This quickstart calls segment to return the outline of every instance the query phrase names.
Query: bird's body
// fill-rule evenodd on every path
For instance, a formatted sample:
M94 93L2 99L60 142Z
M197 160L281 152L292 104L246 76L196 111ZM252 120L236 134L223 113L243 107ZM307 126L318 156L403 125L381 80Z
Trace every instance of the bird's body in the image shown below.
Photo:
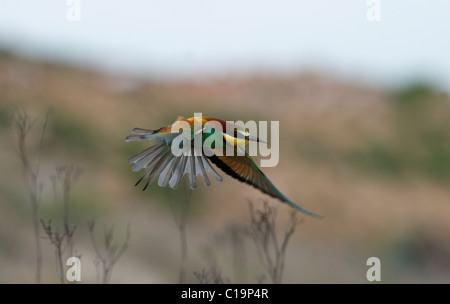
M191 188L196 189L196 176L201 175L205 184L209 187L210 183L207 172L211 173L217 181L222 181L222 178L210 164L210 161L227 174L240 181L248 184L271 196L279 199L306 214L315 217L321 217L301 207L290 200L278 190L261 170L245 150L245 146L250 141L264 142L258 138L251 136L247 131L236 125L215 118L202 116L187 118L179 117L173 124L156 130L152 130L136 128L132 130L133 135L127 136L126 141L151 141L150 147L128 159L128 162L134 164L132 168L134 172L144 169L144 173L136 185L147 178L145 188L158 178L158 185L164 187L168 185L173 188L177 188L184 175L188 173ZM190 151L182 154L173 153L177 151ZM234 152L232 156L227 154L230 150ZM190 142L190 148L185 144Z

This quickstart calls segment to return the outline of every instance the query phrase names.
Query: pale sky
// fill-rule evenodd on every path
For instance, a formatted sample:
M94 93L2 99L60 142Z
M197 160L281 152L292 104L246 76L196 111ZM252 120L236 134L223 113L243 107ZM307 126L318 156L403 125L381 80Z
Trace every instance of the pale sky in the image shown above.
M366 0L308 0L131 0L127 1L101 0L81 0L81 22L69 22L67 18L68 0L0 0L0 47L18 50L27 55L73 61L119 73L123 71L157 77L205 77L216 74L256 72L261 71L291 72L316 70L339 77L377 85L390 85L422 78L433 82L449 91L450 84L450 0L380 0L381 22L369 22L366 17L369 7Z

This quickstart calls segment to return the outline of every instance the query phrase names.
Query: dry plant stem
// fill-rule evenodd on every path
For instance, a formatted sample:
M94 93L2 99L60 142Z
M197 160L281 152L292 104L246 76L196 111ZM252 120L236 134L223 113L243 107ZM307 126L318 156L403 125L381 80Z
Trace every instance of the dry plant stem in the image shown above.
M199 283L204 284L224 284L226 283L230 285L231 281L228 277L224 277L222 274L214 248L216 246L210 246L208 245L203 248L204 252L204 260L207 260L208 264L210 264L208 268L200 271L194 271L194 276L198 279Z
M213 266L211 269L207 270L203 269L199 272L194 272L195 277L197 278L200 284L229 284L231 283L229 279L223 277L219 269L218 268Z
M60 172L63 190L63 215L64 223L67 224L69 223L69 201L70 193L72 189L74 183L78 177L79 173L79 170L73 166L67 165L59 168L58 169Z
M76 227L74 225L71 229L70 227L65 225L62 233L59 232L59 230L53 230L52 225L50 219L46 224L42 219L41 221L42 225L45 232L48 238L55 247L55 251L57 264L57 274L59 281L63 284L65 283L64 276L63 259L63 255L67 248L71 242L72 237L75 231Z
M252 203L249 201L249 206L251 221L249 229L249 233L257 247L257 251L258 257L269 276L272 282L276 284L281 283L283 274L286 251L289 242L296 229L297 225L300 223L295 210L290 210L289 215L289 223L284 235L281 245L277 239L276 218L276 210L268 205L268 204L265 200L264 202L262 210L255 210Z
M72 189L75 182L78 178L80 173L79 169L72 165L64 165L56 168L56 175L51 177L52 182L54 191L55 199L57 198L57 188L58 182L62 190L62 197L63 211L62 215L63 221L63 225L68 227L70 224L69 211L70 194ZM73 256L73 242L71 238L68 244L68 255L69 257Z
M60 236L58 230L52 234L50 220L47 225L41 220L44 230L56 249L55 249L57 264L57 276L61 283L65 283L64 277L63 258L63 254L67 252L67 257L73 257L73 235L75 230L75 226L71 231L68 227L70 227L69 220L69 203L70 193L74 183L78 176L79 170L73 166L67 165L56 167L55 174L50 176L53 187L55 202L59 202L58 195L58 187L61 187L63 196L62 203L63 204L62 221L64 229L64 233ZM64 249L62 245L65 240Z
M183 284L186 283L187 262L188 248L186 227L187 221L188 212L189 212L190 199L192 192L190 188L186 179L183 179L183 199L179 213L178 215L174 207L172 205L172 214L176 224L179 232L180 242L180 265L179 280L179 284Z
M31 197L33 220L34 234L36 250L36 267L35 280L37 284L41 284L41 279L42 257L42 252L40 242L39 220L38 209L39 211L38 203L36 198L33 194Z
M126 238L122 245L119 247L113 243L114 234L113 227L107 228L105 226L104 233L104 252L101 251L98 246L94 234L95 225L95 221L93 220L87 223L92 244L96 253L97 261L93 261L98 270L98 265L101 264L101 271L102 275L101 282L103 284L109 283L111 276L113 268L118 259L122 256L128 247L128 245L131 233L130 232L130 226L128 223L126 233Z
M190 189L188 189L187 183L184 183L183 203L181 211L179 224L178 226L180 234L181 252L180 263L181 261L180 268L180 275L179 280L180 284L186 283L186 277L187 259L188 251L187 238L186 227L187 217L189 209L190 197L191 194Z
M14 114L8 126L9 133L16 152L21 160L23 173L25 184L31 204L32 218L34 233L36 252L36 261L35 282L39 284L41 280L42 254L40 241L39 212L39 197L40 191L38 181L39 170L41 157L44 145L44 141L47 127L53 111L50 107L47 112L46 118L42 129L39 146L35 169L31 164L26 145L27 136L35 124L24 110L17 110Z

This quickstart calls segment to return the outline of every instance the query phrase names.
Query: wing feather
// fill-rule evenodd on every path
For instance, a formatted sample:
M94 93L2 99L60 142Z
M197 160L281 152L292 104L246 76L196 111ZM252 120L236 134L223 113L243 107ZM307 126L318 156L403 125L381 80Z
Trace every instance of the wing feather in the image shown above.
M306 214L315 217L320 218L323 217L311 212L298 205L289 199L280 192L260 169L246 152L245 156L225 156L214 155L209 158L214 164L227 174L240 181L246 183L275 198L279 199Z
M180 183L186 169L185 169L187 161L187 157L183 155L178 157L180 157L180 160L176 168L174 173L169 182L169 186L174 189L178 189L177 188Z

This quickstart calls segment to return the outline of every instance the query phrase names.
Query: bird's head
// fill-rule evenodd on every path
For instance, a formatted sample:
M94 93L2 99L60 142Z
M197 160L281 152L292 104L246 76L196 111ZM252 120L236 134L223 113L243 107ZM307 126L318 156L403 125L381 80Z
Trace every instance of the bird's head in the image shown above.
M220 123L224 137L228 140L233 142L238 145L246 144L250 141L260 142L263 143L267 143L267 142L255 136L251 135L248 130L236 124L219 119L208 117L204 117L205 121L209 122L214 121Z
M239 128L240 129L234 129L232 133L232 137L233 137L236 139L245 140L246 142L251 141L266 143L265 141L257 137L250 134L247 130Z

